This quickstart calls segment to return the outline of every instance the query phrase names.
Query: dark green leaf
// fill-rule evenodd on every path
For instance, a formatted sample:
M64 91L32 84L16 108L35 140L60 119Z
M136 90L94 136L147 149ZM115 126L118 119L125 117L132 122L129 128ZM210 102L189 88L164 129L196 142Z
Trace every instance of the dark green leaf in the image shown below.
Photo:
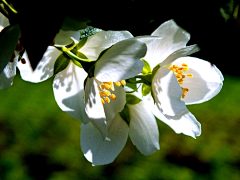
M151 68L148 62L143 59L141 60L144 62L144 66L142 72L142 74L148 74L152 72L151 69Z
M76 48L78 50L82 48L85 44L86 43L88 38L87 37L82 39L81 39L77 45Z
M70 61L70 58L69 58L65 55L62 53L57 59L55 62L54 67L54 75L55 75L65 69L68 65Z
M0 35L0 73L1 73L9 61L15 49L18 42L18 40L20 32L20 28L18 24L14 24L4 28L1 32Z
M132 105L137 104L142 100L140 99L134 95L130 94L126 94L126 98L127 104L134 104Z
M151 86L145 85L147 84L142 84L142 95L144 96L148 95L151 91Z
M129 107L128 108L127 104L125 104L124 108L119 114L124 121L129 125L130 123L131 117L131 113Z

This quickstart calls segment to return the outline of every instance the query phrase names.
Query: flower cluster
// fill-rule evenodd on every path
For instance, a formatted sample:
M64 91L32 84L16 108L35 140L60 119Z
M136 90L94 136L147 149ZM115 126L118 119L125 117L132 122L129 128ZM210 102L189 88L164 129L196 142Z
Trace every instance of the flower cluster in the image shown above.
M49 46L35 70L33 71L26 51L19 54L16 48L13 56L0 75L0 89L8 89L12 84L17 67L23 80L35 83L41 82L53 77L53 90L56 102L60 108L71 116L81 121L81 147L86 159L94 165L101 165L113 162L125 145L129 134L133 143L142 154L149 155L159 149L159 133L156 118L167 124L177 133L181 133L195 138L201 134L201 125L185 105L201 103L207 101L219 93L223 84L223 76L216 66L206 61L188 56L199 50L197 45L186 46L190 36L187 32L178 26L172 19L161 25L150 35L135 37L128 31L105 31L98 29L90 28L90 34L87 30L71 31L59 31L54 40L54 44ZM8 20L0 13L0 31L8 25Z

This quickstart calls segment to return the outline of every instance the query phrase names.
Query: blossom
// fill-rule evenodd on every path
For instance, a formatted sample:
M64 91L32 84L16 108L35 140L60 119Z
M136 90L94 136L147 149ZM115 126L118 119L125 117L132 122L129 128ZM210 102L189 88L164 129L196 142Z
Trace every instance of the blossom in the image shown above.
M108 136L112 141L103 141L100 133L94 127L91 123L81 125L81 147L87 160L91 162L94 165L101 165L108 164L114 161L114 160L121 151L125 145L129 134L130 137L133 143L141 153L145 155L149 155L159 149L159 134L157 125L156 120L154 116L144 100L138 99L135 95L131 94L132 95L127 95L127 103L124 109L121 113L117 113L112 120L107 121ZM126 121L130 120L129 125L126 122ZM136 101L132 100L136 98Z
M151 83L152 97L148 95L147 98L152 105L154 101L156 103L152 109L154 115L167 124L178 133L182 133L194 137L201 135L201 125L191 113L187 110L186 105L200 103L207 101L219 93L222 87L223 76L216 66L206 61L192 57L183 57L189 55L198 50L197 45L187 46L186 45L191 36L185 31L175 24L174 20L169 20L158 27L152 34L152 35L161 37L161 39L157 39L148 46L148 52L144 59L147 61L152 68L159 66L155 69Z
M114 118L116 112L121 111L125 103L125 93L123 89L115 84L120 82L125 79L133 76L140 72L144 64L139 59L144 56L146 52L146 44L136 40L131 40L121 41L133 37L128 31L101 31L94 35L89 37L83 47L79 50L83 55L89 59L98 60L95 64L91 76L82 68L78 67L74 62L70 61L68 65L64 70L60 72L54 77L53 88L55 99L61 109L70 115L86 124L90 121L101 131L105 138L107 135L106 121ZM110 47L112 48L109 49L98 59L101 52ZM101 85L105 85L110 87L100 89ZM99 96L106 96L104 99ZM86 82L84 91L84 81ZM106 104L102 105L102 100ZM105 90L106 95L103 95Z

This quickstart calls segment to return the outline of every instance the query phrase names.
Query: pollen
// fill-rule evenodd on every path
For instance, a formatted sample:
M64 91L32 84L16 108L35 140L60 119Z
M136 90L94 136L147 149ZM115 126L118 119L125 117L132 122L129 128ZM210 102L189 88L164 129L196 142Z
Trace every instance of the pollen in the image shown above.
M112 100L115 100L116 99L116 95L112 94L110 95L112 96L110 96Z
M193 78L193 75L189 73L185 74L185 72L189 71L189 68L187 64L186 63L182 63L182 65L178 66L180 65L173 65L170 67L169 68L175 75L179 84L182 85L184 84L184 79L187 77ZM181 98L182 99L184 98L189 91L189 90L190 89L186 88L181 87L183 92Z
M123 86L126 85L126 81L124 80L120 81L120 82Z
M115 91L115 87L118 88L122 88L121 85L123 86L126 85L126 81L124 80L123 80L119 82L99 82L99 81L97 82L99 91L99 95L101 99L102 104L109 103L112 101L109 99L116 100L116 95L112 93Z
M106 90L103 92L105 96L109 96L111 94L110 91Z
M121 83L119 82L115 82L115 85L119 87L120 85L121 87Z
M101 98L102 105L103 104L105 104L104 100Z
M108 103L110 103L110 99L107 97L105 97L104 100Z

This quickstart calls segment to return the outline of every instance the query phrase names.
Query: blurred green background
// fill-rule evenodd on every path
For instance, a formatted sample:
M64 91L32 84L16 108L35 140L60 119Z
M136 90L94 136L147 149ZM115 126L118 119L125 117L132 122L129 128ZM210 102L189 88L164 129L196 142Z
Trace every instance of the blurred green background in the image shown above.
M198 43L202 50L192 56L207 60L215 64L223 73L225 78L223 88L219 94L210 101L197 105L187 106L202 125L202 135L196 139L181 134L177 134L170 128L162 122L158 121L160 136L160 150L149 156L142 155L129 140L123 150L112 164L104 166L98 166L94 167L85 159L80 146L80 122L60 110L55 101L52 90L52 78L43 83L35 84L25 82L17 75L11 88L7 90L0 90L0 180L58 180L81 179L111 179L115 180L140 179L199 180L223 180L227 179L234 180L240 180L240 84L239 67L235 64L239 61L240 17L238 12L240 2L236 0L206 1L186 1L185 4L178 1L172 4L171 1L165 1L162 6L149 5L144 9L145 4L135 0L125 0L129 3L129 13L135 12L134 17L130 17L126 24L115 21L115 26L107 21L99 28L128 29L135 35L144 35L149 34L158 26L165 21L173 18L177 24L187 30L192 35L189 45ZM101 22L96 15L93 19L93 25ZM195 5L189 8L186 4ZM190 20L190 16L196 20ZM133 22L134 18L139 20ZM152 14L147 13L153 10ZM178 8L179 6L186 9ZM155 18L149 21L154 16Z
M80 179L169 179L175 180L210 179L223 180L227 179L236 180L240 180L240 142L239 144L240 132L239 130L240 122L239 104L240 100L240 78L228 75L225 75L224 85L222 91L210 101L197 105L188 106L189 110L195 115L202 125L202 135L196 139L180 134L176 134L166 125L158 120L160 135L160 143L161 149L150 156L143 156L129 140L123 150L113 163L105 166L99 166L93 167L84 157L80 147L80 122L74 119L67 114L61 111L55 102L52 90L52 79L42 83L36 84L25 82L17 75L14 80L14 85L7 91L0 90L0 180L57 180Z

